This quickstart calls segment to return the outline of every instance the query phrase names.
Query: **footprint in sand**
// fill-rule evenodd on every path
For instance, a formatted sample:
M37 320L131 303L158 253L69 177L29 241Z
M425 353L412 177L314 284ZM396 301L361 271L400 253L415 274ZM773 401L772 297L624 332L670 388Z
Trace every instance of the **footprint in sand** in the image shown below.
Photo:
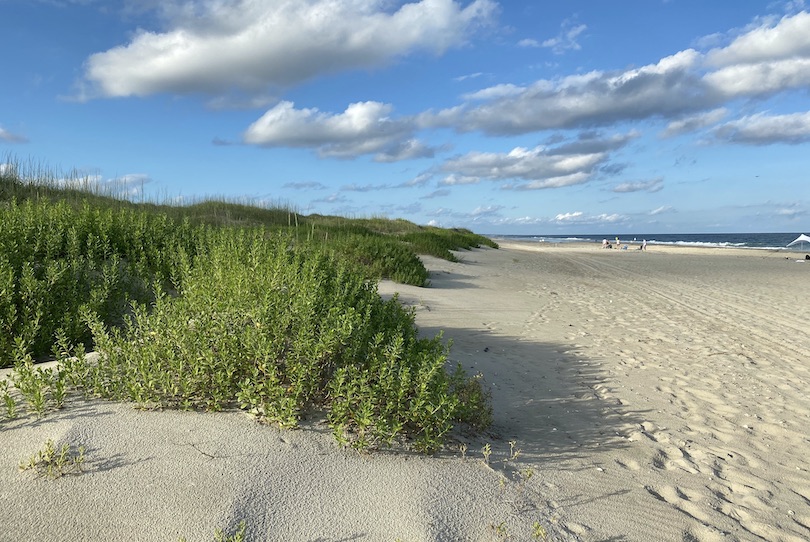
M621 467L629 470L636 471L640 470L641 466L638 462L632 459L615 459L616 463Z
M655 498L669 504L683 513L704 524L711 524L711 516L698 504L702 497L699 493L684 488L672 486L665 486L657 487L647 486L645 489Z

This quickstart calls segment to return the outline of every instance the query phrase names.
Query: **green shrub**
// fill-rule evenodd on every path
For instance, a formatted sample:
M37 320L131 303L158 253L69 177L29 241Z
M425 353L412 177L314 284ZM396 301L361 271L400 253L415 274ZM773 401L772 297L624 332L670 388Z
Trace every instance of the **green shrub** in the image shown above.
M453 250L494 243L465 230L428 229L403 220L302 216L288 209L268 209L224 201L206 201L186 208L128 202L92 191L65 190L47 175L43 183L23 180L16 166L0 178L0 366L16 365L11 383L36 415L61 406L71 385L90 395L134 401L145 406L216 410L238 406L282 427L295 426L308 411L324 411L338 441L362 450L407 438L417 450L434 451L454 424L464 423L480 430L492 422L488 396L479 379L446 370L448 346L439 337L419 339L412 312L393 299L385 301L377 294L376 282L380 277L418 286L427 285L428 273L414 250L454 260ZM0 393L8 418L17 415L17 404L6 381ZM37 369L33 362L52 353L60 362L57 370ZM101 353L92 363L84 353L90 347Z
M283 427L295 427L306 411L327 408L329 421L340 441L361 449L392 443L397 436L409 436L418 450L431 451L437 448L452 425L486 404L463 404L454 393L454 380L445 370L446 348L439 337L419 340L412 312L403 308L396 298L385 301L377 294L375 283L341 261L320 251L291 247L290 239L282 236L268 242L261 230L222 231L204 259L186 271L178 297L158 295L151 312L138 305L122 330L106 327L97 317L89 316L94 338L103 355L86 378L85 386L92 392L109 398L131 400L145 405L215 410L237 405ZM477 402L484 396L464 398Z

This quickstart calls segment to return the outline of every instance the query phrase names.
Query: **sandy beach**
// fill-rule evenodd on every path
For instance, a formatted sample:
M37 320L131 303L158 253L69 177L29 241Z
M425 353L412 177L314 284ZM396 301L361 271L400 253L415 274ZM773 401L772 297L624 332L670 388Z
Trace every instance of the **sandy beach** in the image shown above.
M452 339L451 360L482 376L492 389L495 422L489 433L473 436L457 433L443 452L428 458L397 449L362 455L339 448L321 419L306 420L301 430L283 431L257 423L241 412L207 413L135 410L131 405L71 398L65 408L38 421L32 415L0 423L0 540L211 541L216 528L232 532L243 519L250 541L486 541L490 540L797 541L810 539L810 344L809 262L796 262L805 254L751 250L649 246L647 250L603 250L599 244L550 244L501 241L501 248L459 252L459 264L426 257L432 287L418 288L383 281L380 292L413 307L422 333ZM85 472L49 481L18 469L18 464L35 454L47 439L86 446Z

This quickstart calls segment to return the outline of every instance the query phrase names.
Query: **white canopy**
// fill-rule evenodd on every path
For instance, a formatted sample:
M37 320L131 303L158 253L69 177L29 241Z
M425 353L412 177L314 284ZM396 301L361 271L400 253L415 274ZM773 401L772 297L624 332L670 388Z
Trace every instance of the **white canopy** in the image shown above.
M803 234L801 234L798 238L788 244L787 247L789 247L798 243L802 243L802 247L804 242L806 242L810 243L810 236Z

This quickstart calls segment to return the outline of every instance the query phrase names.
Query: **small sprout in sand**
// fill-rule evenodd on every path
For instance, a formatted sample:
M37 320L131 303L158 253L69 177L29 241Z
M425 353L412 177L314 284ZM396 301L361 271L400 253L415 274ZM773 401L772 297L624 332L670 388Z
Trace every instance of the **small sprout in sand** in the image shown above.
M63 444L57 447L50 438L45 444L44 448L39 451L26 462L21 462L19 466L20 470L33 470L37 475L46 477L50 479L54 479L72 472L81 472L85 459L85 448L81 445L74 451L70 444Z
M459 450L461 454L462 458L466 458L466 453L468 448L466 443L462 443L460 444L459 445Z
M491 526L496 535L500 539L506 539L509 535L505 520L496 525L493 523Z
M515 446L517 442L517 441L512 440L514 441L509 441L510 449L510 457L505 461L512 461L516 460L519 456L521 452L521 450L520 449L516 449Z
M546 540L547 538L547 532L545 528L541 524L539 521L535 521L532 527L532 535L534 539L539 540L539 539Z
M489 464L489 460L492 453L491 444L487 443L483 446L482 451L482 453L484 457L484 461L487 465Z
M224 530L216 529L214 535L214 542L244 542L245 540L246 523L244 520L239 523L237 530L231 535L226 535ZM181 537L178 542L187 542L187 538Z
M215 533L215 542L244 542L245 539L246 523L243 519L240 523L236 531L233 535L227 535L221 530L217 529Z

